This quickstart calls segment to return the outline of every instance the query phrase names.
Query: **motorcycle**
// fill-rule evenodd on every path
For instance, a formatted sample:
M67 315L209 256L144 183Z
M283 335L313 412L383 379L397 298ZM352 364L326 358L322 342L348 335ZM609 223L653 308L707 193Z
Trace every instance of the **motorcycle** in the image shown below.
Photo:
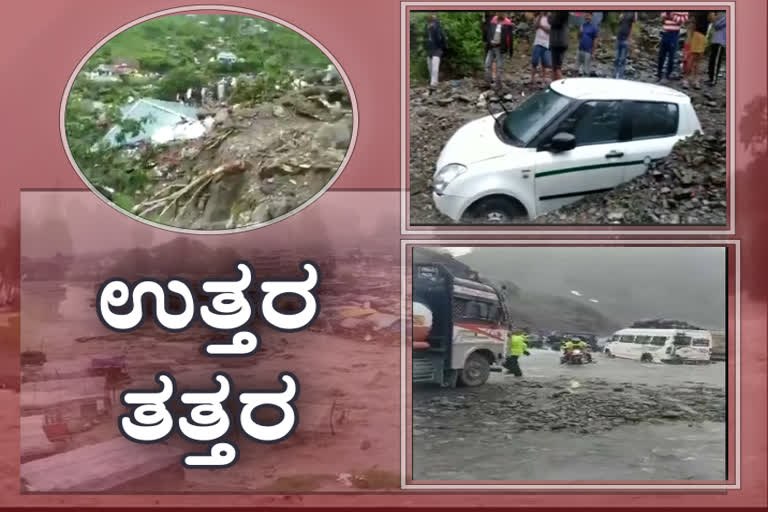
M562 359L561 363L578 365L590 363L592 362L591 354L581 349L574 349L569 353L565 354Z

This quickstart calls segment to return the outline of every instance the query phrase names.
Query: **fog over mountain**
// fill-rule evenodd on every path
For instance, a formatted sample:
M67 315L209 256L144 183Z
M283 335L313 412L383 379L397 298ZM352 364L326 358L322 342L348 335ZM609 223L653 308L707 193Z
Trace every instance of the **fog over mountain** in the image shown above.
M726 316L726 249L716 247L480 247L461 255L456 254L458 259L489 278L513 281L526 293L553 295L580 300L621 325L628 325L637 320L660 317L687 321L705 328L724 329Z

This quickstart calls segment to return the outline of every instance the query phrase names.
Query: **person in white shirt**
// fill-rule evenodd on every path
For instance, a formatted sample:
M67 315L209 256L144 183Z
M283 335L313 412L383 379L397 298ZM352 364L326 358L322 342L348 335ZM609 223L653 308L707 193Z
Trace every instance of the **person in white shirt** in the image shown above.
M487 45L485 65L485 77L488 84L500 89L502 85L502 79L503 55L511 52L512 44L512 25L511 21L507 19L505 13L499 12L495 17L491 19L486 30L486 41ZM493 80L492 69L495 62L495 81Z
M534 22L534 27L536 31L532 53L531 85L536 84L536 72L540 65L541 68L541 84L546 83L546 69L551 68L551 56L549 50L550 27L549 20L549 13L538 12Z

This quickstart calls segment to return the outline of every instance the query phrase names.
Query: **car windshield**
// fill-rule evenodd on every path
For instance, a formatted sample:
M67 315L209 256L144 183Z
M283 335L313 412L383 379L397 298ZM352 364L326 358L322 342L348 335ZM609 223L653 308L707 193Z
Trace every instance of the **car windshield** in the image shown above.
M514 110L505 115L503 122L503 133L509 138L523 145L529 144L539 132L553 120L572 100L549 88L533 95Z

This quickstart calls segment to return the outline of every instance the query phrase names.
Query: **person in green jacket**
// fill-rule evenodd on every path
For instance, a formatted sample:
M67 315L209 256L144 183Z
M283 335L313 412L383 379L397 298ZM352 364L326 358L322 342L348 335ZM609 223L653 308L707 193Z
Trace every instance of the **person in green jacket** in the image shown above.
M519 357L523 355L529 355L527 343L527 336L523 331L519 330L515 332L511 332L508 339L507 352L507 356L504 365L507 370L506 374L512 374L518 377L522 377L522 372L519 365Z

